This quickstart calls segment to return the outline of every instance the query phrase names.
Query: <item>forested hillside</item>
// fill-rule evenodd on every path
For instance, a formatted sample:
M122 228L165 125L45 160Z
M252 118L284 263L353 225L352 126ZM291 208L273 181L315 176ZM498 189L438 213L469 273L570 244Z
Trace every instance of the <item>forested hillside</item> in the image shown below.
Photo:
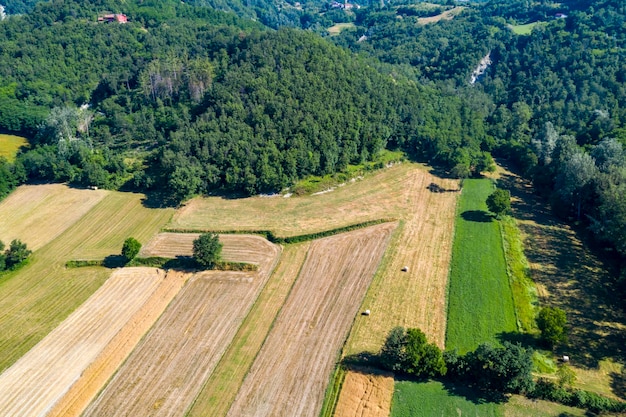
M223 191L248 194L281 190L300 178L343 171L349 165L374 160L383 148L404 150L410 157L439 164L460 178L490 169L491 153L512 160L550 201L558 214L589 227L595 237L621 256L626 257L626 157L626 4L619 0L565 1L560 3L507 0L473 3L397 1L372 4L349 10L322 2L278 3L201 0L185 3L173 1L54 0L40 3L24 16L11 16L0 23L0 128L29 136L32 150L19 154L14 164L0 161L2 196L23 181L68 181L74 184L161 190L176 203L195 194ZM324 39L316 34L336 21L351 22L337 37ZM124 24L98 22L105 13L124 13L130 22ZM32 2L14 2L13 6L31 10ZM485 64L482 73L474 73L481 59ZM310 28L305 31L268 26Z

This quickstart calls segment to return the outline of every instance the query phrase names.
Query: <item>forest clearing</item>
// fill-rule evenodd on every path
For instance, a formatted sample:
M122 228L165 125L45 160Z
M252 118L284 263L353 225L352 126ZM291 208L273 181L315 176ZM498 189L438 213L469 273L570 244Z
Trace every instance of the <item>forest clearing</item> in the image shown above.
M28 146L28 142L26 138L20 136L5 134L0 133L0 158L5 158L8 162L13 162L17 153L20 148Z

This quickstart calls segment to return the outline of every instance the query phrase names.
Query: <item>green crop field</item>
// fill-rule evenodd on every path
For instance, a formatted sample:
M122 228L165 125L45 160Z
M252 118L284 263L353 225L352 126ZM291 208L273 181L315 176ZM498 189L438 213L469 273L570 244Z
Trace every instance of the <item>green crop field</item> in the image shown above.
M532 31L532 30L537 24L542 22L534 22L530 23L521 25L512 25L511 28L515 34L520 35L529 35Z
M449 282L448 319L446 338L446 348L458 350L460 354L475 349L480 343L487 342L497 343L499 333L517 331L515 311L506 266L499 223L488 213L485 201L494 188L492 182L486 179L471 179L464 182L463 191L458 205Z
M418 383L407 381L399 381L395 385L390 417L405 417L418 416L422 417L437 416L474 416L478 417L503 416L502 407L496 403L478 402L476 399L472 400L470 395L463 396L450 394L441 382Z
M485 402L472 391L461 386L451 385L447 387L440 382L419 383L406 381L396 382L391 412L391 417L404 417L415 416L426 417L459 416L467 417L476 416L484 417L495 416L518 417L582 417L586 415L584 410L546 401L528 399L518 395L511 396L506 402L502 403Z
M28 142L25 137L4 134L0 134L0 157L5 157L10 163L14 160L17 152L20 148L24 146L28 146Z

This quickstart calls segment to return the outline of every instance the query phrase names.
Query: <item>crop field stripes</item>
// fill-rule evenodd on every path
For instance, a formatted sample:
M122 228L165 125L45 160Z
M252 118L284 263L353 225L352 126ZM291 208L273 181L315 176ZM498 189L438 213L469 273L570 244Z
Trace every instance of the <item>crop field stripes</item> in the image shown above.
M163 271L156 271L152 268L148 271L141 269L129 269L116 271L97 292L44 339L0 376L0 410L3 415L42 415L48 413L52 408L81 376L85 370L158 288L165 275Z
M227 416L303 416L318 416L328 381L338 354L361 304L362 300L387 245L395 224L388 223L314 241L298 278L240 389L239 393L229 411Z
M235 272L207 271L194 274L163 314L110 381L85 411L85 416L120 415L145 416L182 415L196 397L206 379L211 373L229 345L271 273L278 259L280 248L257 236L240 236L232 236L233 248L228 249L229 243L225 241L224 255L227 260L237 261L243 259L261 264L258 272ZM229 252L234 259L229 258Z

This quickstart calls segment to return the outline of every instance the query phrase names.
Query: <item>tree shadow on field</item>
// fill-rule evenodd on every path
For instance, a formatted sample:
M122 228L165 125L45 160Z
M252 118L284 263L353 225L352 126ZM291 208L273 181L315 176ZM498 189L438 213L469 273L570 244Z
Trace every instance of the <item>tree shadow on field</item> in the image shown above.
M107 268L112 268L110 269L124 267L127 263L127 258L121 255L110 255L106 257L105 257L103 261L102 260L102 265Z
M615 372L610 372L609 376L611 380L610 385L614 394L622 399L626 399L626 366L621 371L621 373Z
M378 369L380 365L379 355L369 352L360 352L360 353L349 355L343 358L341 364L347 368L347 369L354 370L366 368L370 369L374 367Z
M486 212L481 210L467 210L460 214L462 218L467 221L477 222L488 223L493 221L493 216Z
M442 381L445 390L451 395L461 397L475 404L495 403L500 404L508 402L509 397L505 394L499 392L480 390L473 387L447 380Z
M530 347L534 349L540 347L540 342L536 335L527 333L523 333L515 331L511 331L509 332L502 332L497 334L496 337L500 343L507 342L515 344L519 344L524 347Z
M557 353L562 353L571 357L576 366L589 369L598 369L600 360L609 359L618 363L626 363L626 333L622 330L626 320L624 316L624 307L614 291L615 274L595 247L586 240L585 231L558 220L550 211L549 205L533 192L532 184L510 171L503 173L498 182L499 187L510 189L512 197L512 211L524 240L524 251L530 266L530 274L536 285L541 306L559 307L566 312L568 325L568 344L559 348ZM611 387L619 392L621 375Z

